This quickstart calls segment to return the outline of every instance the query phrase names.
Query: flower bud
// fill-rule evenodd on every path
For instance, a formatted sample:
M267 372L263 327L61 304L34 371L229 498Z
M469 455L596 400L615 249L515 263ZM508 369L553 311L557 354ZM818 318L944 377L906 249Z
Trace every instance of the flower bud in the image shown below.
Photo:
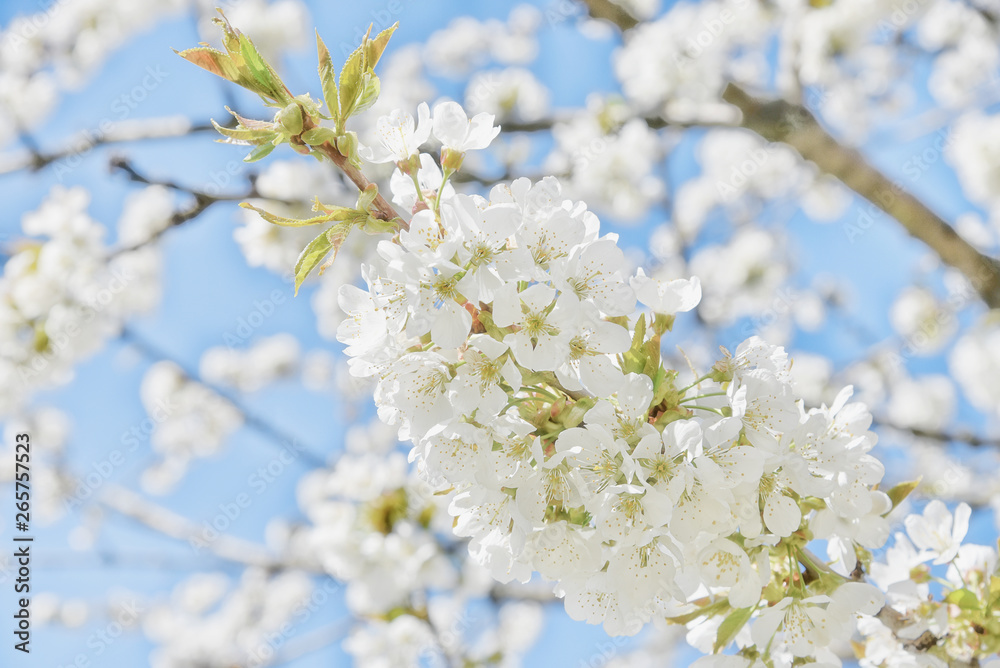
M291 103L278 112L275 117L275 123L280 127L283 132L293 136L297 136L302 132L304 123L301 107L296 103Z

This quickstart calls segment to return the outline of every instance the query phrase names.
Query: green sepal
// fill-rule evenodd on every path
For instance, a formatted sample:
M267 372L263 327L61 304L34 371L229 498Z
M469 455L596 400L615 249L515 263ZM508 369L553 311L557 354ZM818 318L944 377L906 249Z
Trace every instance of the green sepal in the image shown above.
M363 211L368 211L379 193L377 184L371 182L363 191L359 192L356 209Z
M261 160L272 152L276 146L273 141L258 145L246 156L243 158L244 162L252 163Z
M309 129L301 134L300 137L304 143L310 146L318 146L328 142L336 145L337 136L336 131L330 128L317 126Z
M357 168L361 168L361 160L358 152L359 142L356 133L349 131L338 136L336 142L336 147L339 152L348 159L351 164Z
M272 141L277 134L273 129L253 129L245 127L230 128L223 126L212 120L213 127L227 139L216 140L223 143L233 143L247 145L257 145Z
M900 483L894 486L886 492L892 503L891 509L882 516L887 515L912 493L919 485L922 480L922 476L915 480Z

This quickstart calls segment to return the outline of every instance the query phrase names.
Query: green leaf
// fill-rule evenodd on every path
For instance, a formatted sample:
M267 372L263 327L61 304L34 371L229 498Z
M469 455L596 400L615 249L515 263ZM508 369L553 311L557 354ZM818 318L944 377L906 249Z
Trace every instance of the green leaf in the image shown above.
M241 33L230 24L222 9L216 8L220 16L212 19L212 23L220 27L223 32L223 43L225 48L230 55L237 55L242 59L239 40Z
M724 599L721 599L686 614L668 617L666 619L669 623L674 624L685 625L703 616L713 616L719 613L725 609L729 608L728 602Z
M894 509L914 491L920 484L922 477L915 480L899 483L886 492L892 503L892 507L889 512Z
M271 153L276 146L273 142L269 142L260 145L253 149L244 159L244 161L249 163L259 161Z
M270 129L251 129L243 127L237 128L228 128L220 125L212 119L212 124L218 132L228 138L237 142L256 145L272 141L277 133Z
M370 108L378 99L380 92L380 79L372 72L368 72L363 75L362 87L359 98L353 113L356 115Z
M646 328L645 315L642 313L636 323L631 348L622 355L621 362L622 371L626 374L631 373L642 373L646 365L647 358L644 349L644 341Z
M295 293L296 295L302 283L317 265L321 263L333 247L333 243L329 237L330 229L322 233L311 241L303 250L299 256L294 267L295 279Z
M366 39L364 43L365 51L365 59L368 70L373 70L379 61L391 37L400 24L397 22L390 27L380 32L376 38L372 40Z
M257 212L266 222L285 227L302 227L314 225L337 220L343 220L347 218L349 214L354 213L354 210L344 207L336 207L337 210L329 210L322 215L306 219L295 219L278 216L243 201L239 206L243 208Z
M567 428L575 427L582 423L585 415L596 403L596 399L592 397L582 397L574 402L558 416L557 420Z
M335 122L339 123L340 111L338 96L338 90L335 77L335 71L330 53L317 31L316 35L318 56L318 71L322 86L324 99L327 105L329 115Z
M979 599L974 593L967 589L962 588L951 592L945 597L944 601L948 603L956 605L960 608L966 610L978 610L981 606Z
M725 618L717 631L716 641L713 647L713 653L716 653L725 648L735 637L751 617L754 607L736 609Z
M644 343L645 360L642 372L655 382L660 366L661 343L658 336L654 336L652 339Z
M242 116L227 106L225 108L237 121L240 127L255 130L273 130L273 122L250 119Z
M257 82L266 90L273 90L275 83L270 68L263 59L250 40L245 34L240 34L239 38L240 52L250 73Z
M248 89L266 99L277 102L284 106L291 101L291 95L273 69L262 58L248 37L233 28L223 14L221 18L213 19L213 22L220 26L223 32L223 41L227 54L207 47L198 47L177 53L193 63L219 76Z
M234 83L238 83L240 78L239 70L228 55L210 47L196 47L182 51L174 51L180 56L186 60L208 71Z
M256 86L245 86L265 97L269 97L285 106L290 103L292 99L291 94L271 67L260 55L249 38L243 34L239 34L240 54L243 58L245 70Z
M384 220L368 214L366 219L362 221L363 231L371 235L375 235L387 233L395 234L399 231L401 219L397 218L389 220Z
M362 90L364 69L364 50L359 46L349 57L340 75L338 91L339 109L338 128L342 130L347 120L354 112Z

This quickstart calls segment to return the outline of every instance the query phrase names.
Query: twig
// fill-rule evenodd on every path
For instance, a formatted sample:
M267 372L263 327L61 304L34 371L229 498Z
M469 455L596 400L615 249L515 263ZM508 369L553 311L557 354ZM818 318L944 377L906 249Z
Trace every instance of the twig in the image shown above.
M302 202L270 197L265 198L258 192L252 180L248 191L236 194L210 194L204 191L186 186L171 180L156 180L141 174L124 156L114 156L109 163L110 168L119 170L125 173L131 181L151 186L158 185L184 193L192 197L194 201L189 205L174 212L166 226L143 240L130 246L115 248L108 253L110 257L137 250L156 241L168 230L181 225L195 218L216 203L242 201L263 198L289 205L299 204Z
M810 111L803 106L778 99L772 100L754 98L738 86L730 83L722 94L723 99L741 110L743 127L755 132L768 141L785 143L798 151L803 158L816 164L820 170L841 180L844 184L894 218L914 237L924 242L947 264L961 271L971 283L985 303L992 308L1000 308L1000 262L981 253L956 233L954 229L911 194L900 187L868 163L858 151L841 144L824 130Z
M245 424L267 438L273 445L293 447L302 459L315 467L324 467L328 464L325 459L310 448L297 446L299 439L285 432L250 410L228 391L204 380L195 370L188 368L175 357L162 350L129 328L123 327L120 338L150 358L171 361L180 368L182 372L192 380L208 388L230 403L242 414Z
M877 419L873 421L873 426L885 428L907 433L919 438L929 439L943 444L952 443L962 443L974 447L995 447L1000 448L1000 439L993 439L979 436L970 431L965 430L950 432L929 430L916 427L894 424L885 420Z
M291 564L281 560L264 547L228 534L221 534L212 541L205 540L198 525L183 517L150 501L141 495L115 484L108 483L99 500L102 505L124 516L129 517L162 534L181 541L190 542L196 541L217 557L230 561L251 566L262 567L270 570L292 568L315 572L315 566Z
M86 153L95 148L104 145L153 139L173 138L215 130L210 123L193 123L185 117L167 117L131 122L119 122L110 130L86 130L78 133L60 148L46 152L30 143L28 152L12 152L0 156L0 175L7 174L26 169L38 171L59 161Z
M632 29L641 22L621 6L610 0L582 0L586 6L590 15L594 18L607 20L619 27L623 32Z

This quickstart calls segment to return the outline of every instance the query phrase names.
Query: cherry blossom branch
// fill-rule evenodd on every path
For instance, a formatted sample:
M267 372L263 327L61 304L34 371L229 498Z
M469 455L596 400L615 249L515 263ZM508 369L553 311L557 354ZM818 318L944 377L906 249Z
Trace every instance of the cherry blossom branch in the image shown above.
M803 158L816 164L820 170L837 178L854 191L897 220L910 235L925 243L947 264L962 272L990 308L1000 308L1000 262L981 253L965 240L946 222L910 193L901 188L867 162L860 152L840 143L823 129L813 114L803 106L778 99L762 99L753 97L737 85L730 83L722 94L723 99L741 110L743 127L755 132L768 141L784 143L797 150Z
M170 139L204 132L215 131L211 123L195 123L183 116L168 117L115 123L111 129L104 131L100 129L81 131L59 148L45 153L32 145L28 151L12 152L0 156L0 175L25 170L38 171L59 161L86 153L95 148L113 144L158 139Z
M194 201L189 205L174 212L166 226L146 239L130 246L113 249L109 255L114 256L139 249L158 240L166 231L196 218L213 205L220 202L236 202L259 198L293 205L299 203L291 200L262 196L257 190L253 179L250 180L250 187L248 191L240 194L210 194L202 190L188 187L171 180L156 180L141 174L124 156L115 156L109 163L110 168L120 170L126 174L131 181L150 186L158 185L190 195Z
M278 666L287 664L324 649L343 640L344 636L349 632L354 618L349 618L337 621L299 636L289 639L284 645L281 650L270 664Z
M570 122L572 118L572 113L563 113L529 122L518 122L504 121L501 125L501 133L528 133L549 131L557 124ZM722 120L680 120L668 118L661 115L652 115L648 116L635 116L646 122L648 127L655 130L669 127L680 128L725 127L733 127L733 124Z
M243 416L244 424L267 438L269 442L278 447L287 444L298 444L301 440L285 432L249 409L230 392L201 378L197 372L189 368L177 358L163 351L130 328L122 329L120 338L151 359L171 361L190 379L206 387L227 401ZM296 445L295 449L303 459L312 466L320 468L327 465L326 460L313 449Z
M252 566L262 567L270 570L288 568L319 572L314 565L293 564L283 561L262 546L227 534L220 534L215 540L205 541L201 533L202 529L192 521L154 503L143 496L116 484L109 483L99 500L101 504L119 514L133 519L163 535L185 542L197 541L216 556L226 560Z
M977 435L970 431L965 430L955 431L941 431L929 430L916 427L895 424L885 420L873 420L873 426L885 428L907 433L915 437L932 440L942 444L961 443L974 447L995 447L1000 448L1000 439L983 437Z
M908 650L912 652L921 653L928 651L938 643L939 638L928 630L916 639L906 639L898 634L906 627L909 621L907 616L897 611L886 603L875 616L890 630L895 638ZM840 579L845 583L857 580L843 576L832 569L820 558L806 548L802 548L798 554L800 563L816 575L824 575ZM949 656L949 666L976 668L980 665L978 660L974 659L970 662L960 661Z
M360 192L364 192L373 182L368 179L366 175L335 147L329 141L312 148L327 157L356 185ZM371 204L371 211L375 217L386 221L397 220L400 228L404 230L410 229L408 223L383 196L380 192Z

